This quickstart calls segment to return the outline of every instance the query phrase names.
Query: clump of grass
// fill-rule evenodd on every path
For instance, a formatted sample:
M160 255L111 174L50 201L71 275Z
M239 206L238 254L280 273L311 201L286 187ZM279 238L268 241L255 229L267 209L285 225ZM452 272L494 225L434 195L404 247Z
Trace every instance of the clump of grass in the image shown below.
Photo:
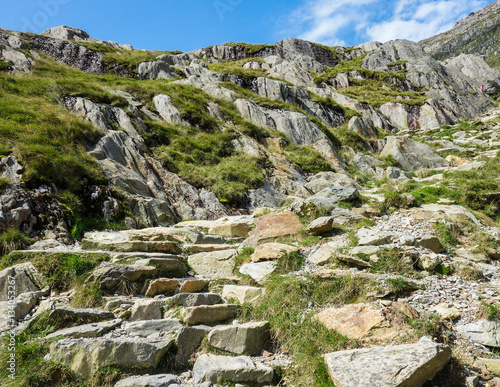
M446 222L448 223L439 223L435 224L434 228L440 241L447 250L451 249L459 244L459 236L463 233L459 226L453 223Z
M15 250L21 250L34 243L34 241L20 231L16 229L9 229L0 234L0 256L8 254Z
M305 262L305 258L298 252L294 252L292 253L288 253L279 258L277 264L278 269L277 269L276 273L281 274L285 274L291 272L296 271L301 269Z
M321 355L349 348L355 348L360 344L356 341L348 339L337 332L327 329L320 323L313 318L314 312L307 312L312 308L317 308L329 304L341 304L353 302L364 298L371 285L364 280L351 278L346 278L323 282L309 277L304 279L282 276L273 276L266 284L266 298L250 312L248 318L266 320L271 323L274 343L290 354L294 361L294 367L285 371L287 379L294 385L311 386L332 386L324 361Z
M316 174L320 172L332 171L331 166L326 162L321 154L317 151L309 147L304 146L288 145L284 152L288 159L289 159L296 164L301 167L303 171L307 173Z
M108 254L90 254L68 253L46 253L28 252L16 253L14 252L4 257L0 262L0 267L3 268L9 267L15 264L29 261L43 274L48 278L48 284L53 289L59 292L64 292L73 288L89 274L94 269L102 262L109 260Z
M433 314L429 314L419 317L421 318L409 318L407 317L406 321L410 327L412 327L418 337L428 336L429 337L438 337L441 329L441 320L439 315Z
M1 177L0 178L0 194L4 192L5 188L10 184L10 181L8 179Z
M255 252L255 248L243 248L241 252L235 258L235 270L236 270L244 264L250 262L250 258L253 253Z
M415 276L417 272L414 267L415 262L412 258L406 255L404 251L397 249L383 249L376 254L379 258L378 262L372 262L371 272L378 273L395 273L408 276Z
M481 303L482 307L482 311L481 315L489 320L491 320L500 319L500 309L495 305L482 301Z
M78 308L95 308L103 306L104 300L102 291L99 285L95 282L86 282L76 287L76 290L73 296L72 305Z

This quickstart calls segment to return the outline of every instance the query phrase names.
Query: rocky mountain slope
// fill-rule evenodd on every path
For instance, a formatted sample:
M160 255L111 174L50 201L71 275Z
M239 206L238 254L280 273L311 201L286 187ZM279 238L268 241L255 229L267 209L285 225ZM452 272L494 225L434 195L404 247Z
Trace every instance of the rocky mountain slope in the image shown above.
M498 385L498 292L500 160L500 112L494 97L500 90L500 72L475 55L461 55L445 63L435 60L419 44L402 40L349 47L328 47L291 38L270 46L228 43L187 53L141 51L127 45L95 40L82 30L61 26L37 35L0 30L0 256L0 327L6 334L0 362L15 358L14 367L0 369L2 385L28 386L189 386L246 385L251 386ZM18 345L8 346L12 336Z
M500 34L500 1L495 1L483 9L471 14L466 18L458 22L451 30L420 42L425 51L430 54L435 58L441 60L448 59L462 54L471 54L485 56L488 63L492 66L498 68L499 64L499 49L498 45Z

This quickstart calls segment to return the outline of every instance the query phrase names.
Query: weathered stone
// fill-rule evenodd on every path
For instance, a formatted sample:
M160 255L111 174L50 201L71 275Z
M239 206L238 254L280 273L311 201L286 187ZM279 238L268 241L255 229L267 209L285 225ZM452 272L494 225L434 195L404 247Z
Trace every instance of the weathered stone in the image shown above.
M440 315L442 319L454 320L458 319L461 315L461 313L457 308L451 307L450 307L446 304L438 304L434 309L435 312Z
M154 97L153 101L158 112L165 121L171 123L182 123L183 121L179 111L172 103L171 97L163 94L161 94Z
M155 280L150 283L147 290L145 294L146 297L154 297L160 294L172 294L176 291L180 284L178 280L164 278L160 278Z
M489 261L489 257L486 254L482 253L476 253L470 250L471 249L460 248L455 251L455 253L458 257L467 259L468 260L475 262L481 263L485 263Z
M431 235L425 235L422 237L417 239L416 244L416 246L420 246L428 249L438 254L444 252L445 250L438 237Z
M206 288L208 284L208 280L194 279L195 280L189 279L191 280L185 280L182 284L179 290L179 293L194 293L202 291Z
M207 381L214 383L219 383L223 381L230 381L236 383L245 383L253 385L263 385L272 381L274 373L272 368L253 361L250 357L244 356L237 357L219 356L208 354L203 354L197 360L193 369L193 377L195 383L201 383Z
M474 365L478 365L483 368L487 368L485 369L490 372L494 375L496 376L500 376L500 359L477 358L474 363Z
M438 265L442 263L441 259L435 254L421 254L419 257L418 262L417 264L420 269L428 271L433 271Z
M126 367L124 368L137 367L152 371L162 359L174 342L173 340L166 340L156 343L145 342L131 339L92 339L66 339L50 344L50 355L52 361L66 365L78 374L85 378L89 378L102 367L109 366Z
M296 247L284 244L276 243L264 243L266 244L259 245L251 256L251 260L254 262L258 262L272 260L276 260L293 253L296 253L300 250Z
M349 350L332 353L324 356L330 376L336 386L343 387L402 386L420 386L433 377L451 358L451 351L449 347L442 344L438 344L429 339L424 337L416 344Z
M350 265L353 265L361 267L371 267L371 264L363 259L348 255L342 254L336 255L336 259L342 262L346 263Z
M151 258L141 259L135 262L135 265L154 267L157 271L157 275L168 278L175 277L184 277L187 273L186 265L175 256L170 256L173 258Z
M370 229L363 228L358 231L356 235L359 239L358 244L360 246L377 246L387 244L390 240L389 236Z
M372 119L361 117L356 116L351 118L348 124L348 129L358 134L367 139L372 138L376 138L378 134L373 123Z
M222 299L220 295L213 293L180 293L169 299L170 303L174 305L178 305L186 307L192 307L206 305L214 305L222 303Z
M434 168L447 166L448 164L444 159L434 153L430 147L424 144L416 142L408 136L404 136L402 137L387 137L387 142L384 148L380 154L380 157L393 157L404 169L412 171L422 168Z
M167 374L159 374L157 375L135 376L124 379L116 383L114 387L162 387L177 386L181 384L180 380L175 375Z
M457 331L469 337L474 341L486 346L495 347L495 348L500 347L500 320L496 319L491 320L481 320L468 324L456 327Z
M183 367L187 365L192 356L200 346L203 340L209 333L212 329L214 328L202 325L198 325L200 326L184 327L179 331L176 342L178 350L176 357L176 365Z
M259 356L266 347L270 339L270 324L267 322L251 322L246 324L227 326L216 328L209 333L208 338L209 345L218 349L237 354L246 354L252 356Z
M131 310L131 314L130 321L149 320L161 319L162 317L161 305L161 301L153 300L148 300L144 299L142 300L137 300L134 304Z
M50 311L50 312L44 320L44 323L62 328L75 325L76 324L87 324L116 319L115 315L110 312L97 309L80 309L63 306Z
M274 261L264 261L266 262L252 263L248 263L241 266L239 270L242 274L248 275L258 283L263 284L269 276L275 272L277 268L277 263Z
M227 243L223 237L215 235L206 235L202 233L192 233L188 235L188 237L190 242L196 245L205 244L219 245Z
M410 214L418 218L429 219L436 219L446 218L453 222L456 222L460 224L466 223L467 224L474 224L480 227L480 223L474 215L463 207L462 206L454 205L427 204L417 208L412 209Z
M101 289L112 291L120 290L124 291L127 283L131 283L144 281L149 278L154 278L157 274L156 268L150 266L132 265L116 265L114 266L103 267L95 270L89 280L89 281L96 280L99 282Z
M14 294L10 293L16 297L24 293L40 291L45 285L47 280L33 265L34 264L27 262L29 263L22 263L0 271L0 301L8 301L9 299L9 290L13 290ZM13 289L9 289L9 287L13 287Z
M404 327L404 325L394 326L381 309L370 304L352 304L337 308L329 308L314 316L314 317L329 329L333 329L350 338L357 339L366 339L383 340L392 339L410 330L408 326Z
M318 235L331 231L333 228L334 218L330 216L331 217L322 217L318 218L313 221L306 227L306 231L307 231L313 234Z
M342 187L332 186L324 189L314 195L313 197L326 197L332 199L336 201L351 201L356 200L359 196L359 191L352 187Z
M68 328L60 330L46 336L46 339L50 339L58 337L65 338L92 338L99 337L121 325L122 321L120 318L115 320L109 321L76 326L77 327Z
M235 265L235 258L237 255L237 250L233 249L230 250L218 251L195 254L189 257L188 260L189 264L197 274L214 279L223 278L227 278L233 276L233 273Z
M302 229L302 225L298 216L290 211L283 211L283 212L266 215L260 217L256 224L256 228L250 232L249 238L256 247L258 241L281 236L294 235Z
M238 305L226 304L222 305L200 306L184 308L181 312L181 317L183 322L188 325L211 324L222 322L235 317L239 307Z
M258 304L261 300L265 293L265 289L261 288L248 286L228 285L224 285L222 292L222 296L225 300L229 301L233 299L237 300L241 304L249 304L254 305Z
M122 329L130 336L143 337L148 337L154 335L164 335L171 332L176 332L180 331L183 327L179 320L175 319L156 319L154 320L144 320L140 321L128 322L124 324Z
M247 223L241 222L227 222L229 223L224 223L213 226L209 231L210 234L218 235L223 237L230 238L244 237L248 235L250 228Z
M326 188L334 186L346 186L354 188L359 190L361 187L353 180L347 174L330 172L321 172L317 174L308 178L307 177L308 182L305 187L315 193L319 192Z
M327 244L322 246L306 259L313 264L319 265L322 265L326 263L332 259L335 255L336 251L333 247Z

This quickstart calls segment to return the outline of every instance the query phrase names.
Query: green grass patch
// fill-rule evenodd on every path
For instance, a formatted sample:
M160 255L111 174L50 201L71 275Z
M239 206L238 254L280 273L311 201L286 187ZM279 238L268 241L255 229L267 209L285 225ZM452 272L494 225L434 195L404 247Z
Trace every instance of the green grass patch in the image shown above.
M298 146L291 144L286 147L283 153L289 160L301 167L304 172L312 174L316 174L320 172L332 171L331 167L325 160L321 154L317 151L309 147L305 146Z
M417 275L417 272L414 267L415 262L412 257L408 256L404 251L397 249L383 249L376 254L379 259L377 262L372 262L372 266L370 270L373 273L378 273L399 274L411 277Z
M8 229L0 234L0 256L8 254L15 250L21 250L25 248L34 243L34 241L20 231L16 229Z
M266 320L271 323L274 342L276 346L287 352L293 357L294 367L285 371L285 375L293 385L308 386L333 386L321 355L328 353L359 346L359 342L347 338L334 331L328 330L320 323L313 319L314 313L306 312L312 308L319 308L326 305L351 303L363 299L370 288L372 284L360 279L346 278L323 282L310 277L302 279L283 276L273 276L266 284L266 296L262 303L249 312L247 318L257 320Z

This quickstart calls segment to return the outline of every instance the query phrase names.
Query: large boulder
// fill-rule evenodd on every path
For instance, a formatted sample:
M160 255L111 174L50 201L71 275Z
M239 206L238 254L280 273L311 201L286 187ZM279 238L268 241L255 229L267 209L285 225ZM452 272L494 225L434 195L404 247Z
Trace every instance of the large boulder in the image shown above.
M61 25L46 30L41 33L42 35L62 40L75 41L82 41L87 42L93 40L88 33L80 29L63 25Z
M223 381L230 381L234 383L246 383L252 385L261 385L272 382L274 376L274 372L272 368L253 361L250 357L246 356L235 357L223 356L219 356L208 354L203 354L197 360L193 369L193 377L195 383L202 383L206 381L214 383L220 383Z
M392 310L386 310L371 304L353 304L335 308L328 308L313 317L329 329L333 329L350 338L357 339L363 339L384 340L393 339L402 334L410 332L410 328L401 321L397 324L394 317L398 312L392 313Z
M290 211L285 211L262 216L257 222L255 229L251 231L247 240L247 245L256 247L259 241L283 236L294 235L298 233L303 227L298 216Z
M213 329L208 336L208 342L210 346L218 349L236 354L247 354L251 356L259 356L270 340L270 324L267 322L251 322L246 324L225 326Z
M101 289L108 291L118 291L127 292L129 290L129 284L134 283L141 283L148 279L154 278L157 274L156 267L136 265L115 265L113 266L107 266L96 269L89 278L89 281L97 281ZM140 289L134 289L137 291Z
M418 343L394 346L350 350L331 353L324 356L329 374L335 386L344 387L400 386L417 387L422 385L428 380L434 377L437 372L451 359L451 350L448 346L436 343L429 339L424 337Z
M452 68L459 71L470 78L474 83L478 91L482 85L483 87L483 91L488 94L495 94L500 92L500 71L489 66L483 58L477 55L465 54L462 53L446 62L446 67Z
M16 297L24 293L40 291L46 285L47 281L45 277L34 267L32 263L28 262L26 263L22 263L0 271L0 301L8 301L10 295ZM15 293L10 293L11 290Z
M263 261L265 262L252 263L248 263L243 265L239 268L239 272L246 275L250 276L253 280L262 285L278 268L276 261Z
M188 259L189 264L196 273L212 279L225 278L232 277L235 266L235 258L237 255L237 250L233 249L229 250L208 252L191 255Z
M380 154L380 158L392 156L399 164L403 168L410 171L415 171L421 168L435 168L444 167L448 165L447 161L433 152L431 148L425 144L419 143L413 140L408 136L394 137L391 136L386 138L387 142Z
M76 373L85 378L89 378L102 367L113 366L129 368L134 367L140 367L145 370L152 370L160 363L167 352L174 343L172 339L160 341L156 343L149 342L132 339L109 339L67 339L52 343L50 346L50 352L51 360L57 363L61 363L69 367Z

